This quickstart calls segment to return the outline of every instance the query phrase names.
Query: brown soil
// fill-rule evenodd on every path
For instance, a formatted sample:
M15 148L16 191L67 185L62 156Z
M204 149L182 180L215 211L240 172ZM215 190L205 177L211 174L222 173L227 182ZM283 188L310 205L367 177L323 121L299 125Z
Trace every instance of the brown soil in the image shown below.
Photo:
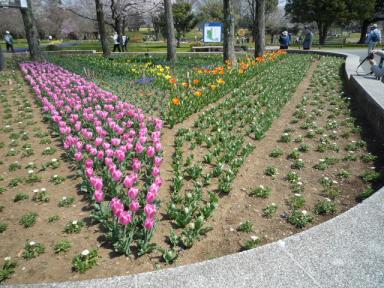
M257 142L257 146L241 169L234 183L230 194L220 199L219 207L209 221L213 229L190 249L181 252L176 264L167 266L159 261L159 253L154 253L138 258L118 256L108 247L102 247L103 234L99 230L99 226L90 220L90 211L77 186L81 180L75 178L76 172L61 156L62 151L58 142L53 142L58 149L55 155L41 156L43 149L48 146L39 144L40 139L33 137L35 128L48 131L47 126L42 120L38 107L33 103L33 118L37 123L24 128L32 136L26 141L20 141L20 145L31 142L35 155L24 159L19 155L12 157L5 157L10 141L8 133L1 133L0 140L6 144L0 151L1 159L5 162L0 167L0 172L5 178L0 186L5 187L13 177L26 176L28 169L24 169L28 162L34 161L39 167L54 157L61 160L60 168L37 172L42 176L42 182L31 185L25 184L12 188L7 186L7 191L0 195L0 204L6 206L1 214L1 221L8 224L8 229L1 234L0 259L9 256L16 257L18 262L16 271L6 283L31 283L73 280L131 274L167 267L192 263L237 252L241 249L242 243L252 235L259 236L264 244L301 231L289 224L280 216L290 210L285 200L292 195L289 185L283 178L290 170L291 160L286 159L286 155L300 144L294 143L278 143L279 138L285 128L290 127L295 129L294 136L304 135L305 131L300 131L299 124L288 125L296 106L301 100L309 85L316 64L313 64L307 76L298 88L294 96L262 140ZM318 179L323 175L334 176L339 169L344 168L354 176L341 182L342 195L336 199L338 213L343 212L356 204L355 198L363 189L363 183L358 176L371 165L360 162L341 162L323 172L315 170L311 167L321 158L333 155L340 159L348 153L343 150L338 154L314 152L315 140L304 139L312 148L309 152L301 154L307 166L298 172L305 184L305 195L306 203L304 209L312 211L315 203L323 197ZM162 140L164 147L164 163L162 167L162 177L166 180L161 192L161 213L165 212L166 204L169 199L169 189L172 176L171 159L175 134L178 128L191 126L203 110L172 129L164 129ZM22 81L20 72L13 73L7 72L11 81L2 82L1 90L6 92L15 116L17 107L12 103L23 92L32 103L34 98L26 84ZM82 251L94 247L99 247L100 259L96 267L84 274L74 273L71 269L72 258ZM16 203L12 202L16 193L24 192L32 196L32 189L46 187L51 200L44 204L37 204L30 199ZM20 257L26 240L32 240L45 244L46 252L37 258L28 261ZM164 247L171 226L169 220L162 220L159 224L153 240ZM81 233L68 235L63 232L64 227L70 220L83 219L87 224ZM249 191L261 184L272 187L272 195L265 200L248 196ZM35 212L39 214L37 223L32 228L23 228L18 222L26 212ZM54 254L53 246L62 239L69 239L73 245L69 251L63 254ZM274 202L279 206L277 213L270 219L262 217L262 209L268 204ZM77 200L71 208L59 208L57 204L63 196L73 196ZM249 234L237 231L239 224L247 219L253 223L254 232ZM271 164L278 168L279 173L275 179L264 175L264 168ZM55 174L68 177L65 182L56 186L49 182L50 177ZM284 156L276 159L268 156L274 147L281 147L285 152ZM8 172L8 165L17 159L24 168L14 172ZM352 140L359 140L358 136L354 135L348 140L340 138L336 142L343 147ZM306 228L328 220L331 216L316 216L314 222ZM48 225L47 218L54 215L60 215L60 221ZM323 126L326 121L326 115L317 119L318 127ZM5 114L0 106L0 115Z

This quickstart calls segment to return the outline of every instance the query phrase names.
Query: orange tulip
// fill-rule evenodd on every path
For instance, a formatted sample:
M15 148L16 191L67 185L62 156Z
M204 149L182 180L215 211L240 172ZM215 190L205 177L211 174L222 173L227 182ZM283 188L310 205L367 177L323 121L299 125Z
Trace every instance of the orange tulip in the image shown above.
M197 97L201 97L202 95L202 91L199 90L197 91L193 94Z
M176 97L172 99L172 103L175 105L180 105L181 104L181 100L178 98Z
M194 79L193 82L194 85L198 85L200 81L198 79Z
M177 79L173 77L174 78L170 78L169 81L171 84L176 84L177 80Z
M224 85L225 84L225 80L221 78L219 78L218 80L217 78L217 83L221 85Z

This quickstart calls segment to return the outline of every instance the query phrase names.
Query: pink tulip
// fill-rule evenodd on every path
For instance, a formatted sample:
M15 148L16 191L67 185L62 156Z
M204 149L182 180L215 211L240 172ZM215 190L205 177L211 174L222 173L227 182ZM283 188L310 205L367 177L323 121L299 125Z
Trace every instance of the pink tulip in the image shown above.
M132 170L133 169L135 171L137 171L141 169L141 163L139 159L135 158L133 158Z
M156 212L156 206L153 204L146 204L144 208L144 212L147 218L153 218L155 216Z
M161 163L162 163L163 159L162 157L157 157L159 156L155 157L155 158L154 162L156 167L160 167Z
M122 173L121 171L117 169L118 170L113 171L112 176L113 180L117 182L120 181L121 177L122 177Z
M93 174L94 173L93 168L86 168L86 175L87 177L91 177Z
M132 215L130 211L122 211L118 217L119 217L119 223L123 225L127 225L131 223L132 221Z
M160 142L156 142L154 145L157 152L158 152L162 151L162 146Z
M141 154L145 149L141 144L142 143L137 142L139 143L136 143L135 147L135 151L137 154Z
M74 155L75 160L78 161L82 160L83 156L81 152L76 152Z
M152 230L155 224L155 223L154 219L150 218L146 218L144 222L144 228L147 230Z
M155 148L151 146L147 148L147 156L151 158L154 157L155 153Z
M152 171L152 176L156 177L157 176L160 174L160 169L158 167L154 167Z
M130 210L135 213L136 212L140 209L140 205L138 201L134 200L133 200L129 206Z
M85 167L88 168L93 168L93 164L94 164L92 159L88 158L89 159L86 159L84 163L85 163Z
M123 182L125 188L131 188L135 182L135 179L130 175L131 176L126 176Z
M105 196L103 192L98 190L97 189L94 193L94 197L96 202L101 202L103 201Z
M157 194L150 192L148 192L146 196L146 199L147 203L151 203L149 204L153 203L154 199L155 201L156 195Z
M131 200L136 200L138 196L139 192L139 189L135 187L131 187L128 191L128 195Z

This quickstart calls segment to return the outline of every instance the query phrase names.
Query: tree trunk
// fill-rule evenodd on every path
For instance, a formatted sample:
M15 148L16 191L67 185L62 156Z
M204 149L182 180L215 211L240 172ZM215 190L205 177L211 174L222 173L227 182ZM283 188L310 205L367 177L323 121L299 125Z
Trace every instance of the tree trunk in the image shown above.
M223 54L224 62L228 60L229 60L233 63L236 63L236 57L234 47L235 22L235 19L233 13L233 5L232 0L223 0L224 23L224 45Z
M360 40L359 38L358 44L365 44L366 37L367 31L368 33L368 28L370 24L370 21L367 19L363 21L361 27L360 36Z
M257 34L255 46L255 57L259 57L264 55L265 45L265 0L257 0L256 14L257 16Z
M97 20L98 24L98 28L100 36L100 40L104 57L109 57L111 53L110 50L108 43L107 36L104 19L103 6L101 0L95 0L96 10Z
M24 27L26 35L29 48L30 56L32 60L41 60L41 53L39 45L38 34L37 28L36 27L35 20L33 17L31 2L30 0L27 0L28 8L20 8L21 13L24 24Z
M329 26L326 24L321 23L317 23L319 32L319 43L320 45L324 45L327 37L328 29L329 31Z
M1 71L3 70L5 65L3 52L2 51L1 44L0 46L0 71Z
M167 39L167 60L172 64L176 63L176 50L175 31L173 18L172 5L171 0L164 0L164 5L166 21Z

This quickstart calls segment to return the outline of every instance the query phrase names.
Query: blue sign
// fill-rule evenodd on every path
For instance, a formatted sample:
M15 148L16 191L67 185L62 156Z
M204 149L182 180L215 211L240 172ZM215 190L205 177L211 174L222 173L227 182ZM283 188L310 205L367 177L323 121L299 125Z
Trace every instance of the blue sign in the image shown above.
M210 22L204 24L204 31L203 36L204 42L209 43L218 43L222 42L223 27L223 23L219 22Z

